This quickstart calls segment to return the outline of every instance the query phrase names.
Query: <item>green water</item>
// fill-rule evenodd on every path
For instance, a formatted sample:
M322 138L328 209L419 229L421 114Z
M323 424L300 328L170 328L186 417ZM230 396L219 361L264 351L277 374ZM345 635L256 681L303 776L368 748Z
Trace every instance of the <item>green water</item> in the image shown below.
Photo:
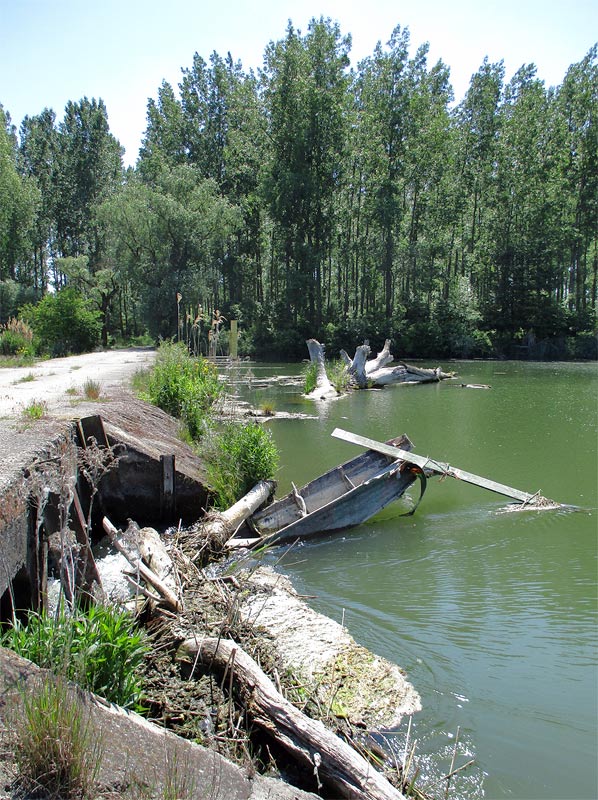
M321 538L292 550L280 565L316 609L345 624L360 643L403 667L422 697L423 711L413 718L411 738L416 738L422 788L448 773L458 730L456 767L473 757L476 763L453 780L451 798L573 799L597 797L597 643L598 369L595 364L477 363L449 365L459 372L459 382L491 384L491 390L460 389L451 382L354 393L338 400L317 405L301 399L299 385L261 384L258 378L297 374L297 366L253 365L235 372L240 393L256 404L271 400L277 409L314 414L316 419L271 421L270 427L281 451L279 495L360 452L358 448L329 436L336 426L380 440L405 432L412 438L415 451L525 490L584 508L579 512L497 513L509 500L451 479L433 479L414 517L401 516L406 503L397 502L368 523L343 534ZM405 738L406 720L393 741L401 749ZM444 797L444 785L435 792Z

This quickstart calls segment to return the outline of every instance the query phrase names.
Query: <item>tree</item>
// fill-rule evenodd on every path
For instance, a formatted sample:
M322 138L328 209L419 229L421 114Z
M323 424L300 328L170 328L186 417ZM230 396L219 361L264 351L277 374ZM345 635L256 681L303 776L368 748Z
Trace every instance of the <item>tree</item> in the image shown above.
M27 284L28 272L28 262L34 231L36 213L39 202L39 192L31 180L23 177L17 172L16 149L16 140L9 116L0 105L0 284L7 281ZM0 322L6 321L8 315L14 313L14 308L3 309L0 304ZM8 293L0 292L0 299Z
M22 174L35 181L41 199L38 210L33 243L33 270L32 281L34 290L38 298L44 294L47 288L49 277L49 263L57 253L55 244L56 230L55 222L58 193L59 157L59 136L55 124L55 112L46 108L37 116L24 118L20 130L20 145L18 157L19 168Z
M92 273L101 261L102 238L95 217L98 206L115 191L122 182L122 148L110 132L106 108L102 100L83 98L79 103L67 102L64 119L59 128L59 170L57 179L58 197L56 208L56 228L57 250L60 255L74 257L87 254ZM57 275L58 284L62 283L61 276Z
M271 275L276 300L279 278L282 291L281 299L291 324L317 328L323 322L322 279L331 248L334 228L334 194L339 184L346 138L345 120L343 116L350 38L341 38L339 26L321 18L312 20L305 38L289 24L285 40L268 46L263 77L271 147L265 182L265 191L274 225L274 267ZM278 264L283 267L281 275Z
M196 168L184 164L171 169L163 163L161 169L156 172L155 185L149 186L134 179L102 206L101 219L110 230L113 238L112 246L122 260L121 268L142 300L144 317L153 335L168 338L177 332L177 315L176 294L181 293L187 303L219 308L222 265L219 260L223 245L239 223L239 212L220 196L213 181L203 179Z

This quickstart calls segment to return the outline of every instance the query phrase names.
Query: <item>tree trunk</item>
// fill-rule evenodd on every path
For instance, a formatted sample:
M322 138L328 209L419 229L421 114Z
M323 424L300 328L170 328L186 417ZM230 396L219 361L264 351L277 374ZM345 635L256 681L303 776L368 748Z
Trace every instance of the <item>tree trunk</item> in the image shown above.
M367 341L364 344L357 347L349 372L352 374L356 383L359 388L367 388L368 384L368 379L366 373L366 362L368 355L372 352Z
M314 339L309 339L307 342L311 362L316 364L317 375L316 380L316 388L306 396L312 399L326 399L331 397L335 397L339 394L329 381L325 367L324 346Z
M253 659L249 656L233 641L213 638L198 640L192 638L185 641L178 650L177 659L224 673L230 669L234 677L236 692L254 723L268 733L297 763L310 772L337 797L355 800L405 800L404 795L358 753L318 721L310 719L283 697Z
M366 374L368 375L373 372L386 366L393 361L393 357L390 353L390 339L386 339L383 350L377 355L375 359L367 361L366 366Z
M218 553L225 547L228 540L248 517L252 515L260 506L264 504L274 492L276 484L274 481L260 481L242 498L224 512L212 512L206 520L197 523L196 527L200 531L203 542L201 553L206 546L210 553Z

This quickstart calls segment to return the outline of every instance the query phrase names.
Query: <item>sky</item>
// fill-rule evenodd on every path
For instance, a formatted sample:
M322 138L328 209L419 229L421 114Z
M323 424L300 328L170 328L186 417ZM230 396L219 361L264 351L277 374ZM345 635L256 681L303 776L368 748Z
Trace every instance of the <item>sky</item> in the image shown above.
M410 29L411 56L422 43L429 42L428 67L441 59L449 68L456 101L462 100L471 79L487 55L490 62L504 60L507 82L522 64L535 63L538 77L548 86L560 85L570 64L581 61L598 39L598 2L594 0L383 0L191 0L0 0L0 102L18 128L24 116L38 115L47 106L55 111L58 123L62 120L67 102L101 97L106 104L111 131L125 149L125 164L135 164L145 127L148 98L155 98L164 79L176 88L181 78L181 69L190 67L196 52L208 62L212 51L241 61L245 71L261 68L267 43L284 38L288 20L305 34L310 18L323 16L339 23L342 35L352 34L351 65L372 54L377 42L386 43L396 25Z

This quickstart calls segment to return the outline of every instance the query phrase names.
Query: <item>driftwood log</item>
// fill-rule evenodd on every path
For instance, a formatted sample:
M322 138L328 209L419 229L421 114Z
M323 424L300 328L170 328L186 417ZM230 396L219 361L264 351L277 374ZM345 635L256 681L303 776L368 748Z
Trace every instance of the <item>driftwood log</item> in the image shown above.
M116 550L121 553L141 578L153 587L158 593L164 604L173 611L177 612L182 610L182 602L178 593L173 592L171 588L149 567L138 557L133 554L129 549L121 540L121 534L108 518L104 517L102 522L104 530L107 534Z
M390 350L390 340L386 340L383 350L374 358L368 360L371 350L367 339L364 344L357 347L352 360L344 350L339 351L353 386L360 389L397 383L413 383L434 382L453 377L453 373L444 373L440 367L433 369L420 368L400 362L397 366L388 366L393 360ZM311 339L307 342L311 360L317 364L318 374L318 379L322 386L330 385L325 373L324 346L315 339ZM316 390L307 396L315 399L327 397L325 389ZM333 394L337 393L332 389Z
M386 339L383 350L373 359L366 362L366 374L370 374L385 367L394 360L393 356L390 352L390 339Z
M316 364L316 388L306 396L311 399L327 399L338 396L338 393L329 380L326 372L324 352L324 346L315 339L308 339L307 344L311 362Z
M336 797L357 800L404 800L404 795L358 753L319 721L310 719L284 698L254 660L233 641L213 638L199 640L193 638L183 641L176 659L223 673L232 670L234 688L254 723L266 732L304 769L314 774L318 784L325 785Z
M199 535L198 550L193 560L197 561L200 557L204 557L206 552L214 554L221 552L231 538L243 523L250 516L272 496L276 487L275 481L259 481L244 497L243 497L228 509L222 512L212 512L203 520L194 526L195 533Z

